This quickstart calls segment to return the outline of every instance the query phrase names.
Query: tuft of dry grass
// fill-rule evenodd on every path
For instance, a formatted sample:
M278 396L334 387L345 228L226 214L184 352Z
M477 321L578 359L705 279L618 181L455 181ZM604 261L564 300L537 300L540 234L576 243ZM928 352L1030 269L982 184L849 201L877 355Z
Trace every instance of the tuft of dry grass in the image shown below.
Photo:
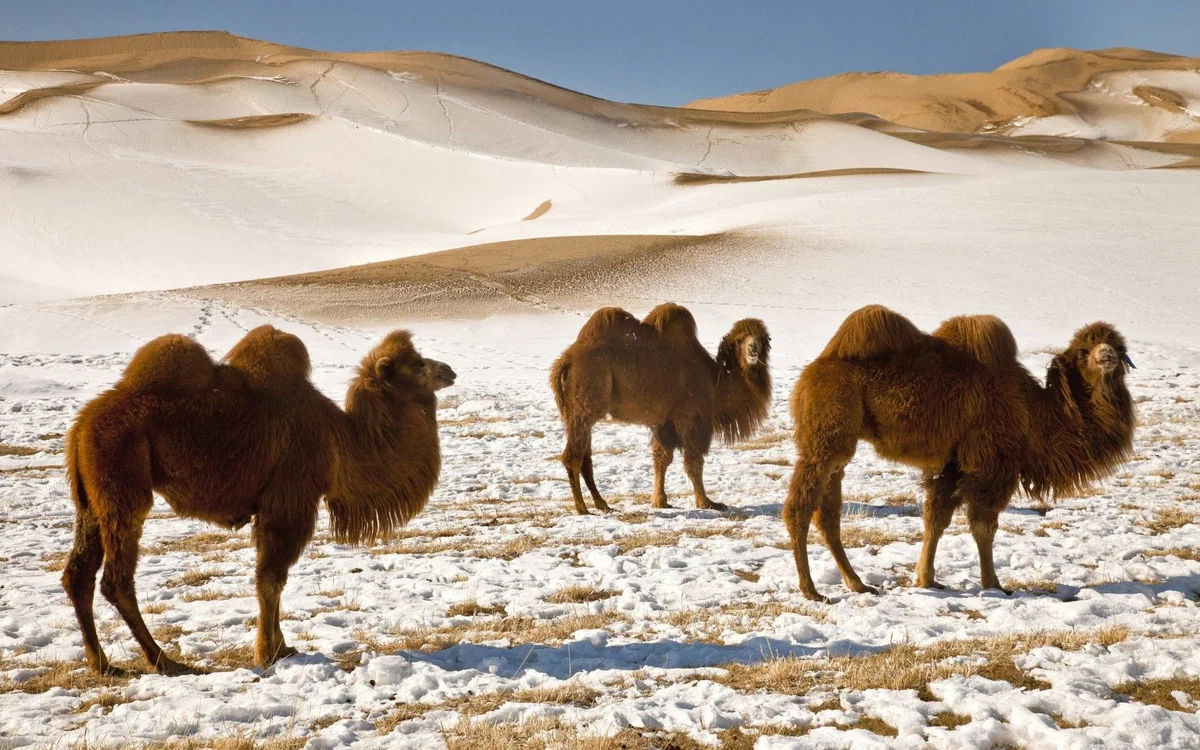
M739 578L753 584L759 582L761 577L758 573L745 570L734 570L733 573Z
M596 602L616 596L619 592L607 589L600 589L588 584L576 584L561 588L544 598L547 602L562 604Z
M881 547L896 542L910 544L919 543L922 539L922 532L899 532L888 530L880 526L861 526L854 524L843 524L841 530L841 540L845 548L866 547Z
M514 691L483 694L470 694L456 699L430 704L407 704L375 723L377 731L380 735L388 734L405 721L422 717L431 711L457 711L462 719L469 719L495 710L508 703L567 705L587 708L594 706L600 694L597 690L577 682L567 682L551 687L532 688Z
M1152 535L1160 535L1177 528L1182 527L1196 522L1196 514L1186 511L1174 506L1156 509L1154 518L1143 521L1141 525L1148 529Z
M1053 594L1057 592L1058 588L1058 582L1047 578L1038 578L1040 579L1018 580L1006 580L1003 586L1010 591L1026 591L1036 593L1046 593Z
M446 613L447 617L466 616L470 617L484 615L506 615L506 606L502 604L497 604L486 606L480 605L476 600L471 600L450 606Z
M1137 702L1157 705L1172 711L1197 713L1197 701L1200 701L1200 677L1179 677L1173 678L1125 682L1112 688L1114 693L1124 695ZM1190 697L1192 702L1185 708L1172 694L1178 692Z
M172 739L165 742L151 743L138 746L139 750L299 750L307 745L307 739L303 737L276 737L268 739L262 739L252 735L234 735L236 736L209 739L199 738Z
M1042 647L1054 647L1066 650L1078 650L1091 643L1108 646L1126 639L1131 634L1126 628L1114 627L1095 631L1052 631L941 641L923 649L905 642L882 652L861 656L814 660L788 656L750 665L729 665L727 674L716 679L741 692L770 691L804 695L821 686L835 686L842 689L860 690L877 689L928 691L928 683L958 675L979 675L988 679L1003 681L1027 690L1047 689L1049 685L1017 668L1012 657ZM958 663L945 663L947 659L961 656L983 656L988 660L980 666Z
M42 449L36 447L16 445L4 443L0 443L0 456L12 456L23 457L33 455L42 452Z
M929 722L930 726L943 727L952 730L960 726L968 724L972 721L971 717L949 711L944 711L935 715Z
M1200 548L1190 547L1177 547L1165 549L1149 549L1144 551L1143 555L1148 558L1173 556L1185 560L1200 561Z
M0 672L23 667L39 670L37 674L21 682L10 679L0 680L0 694L16 692L35 694L43 693L53 688L83 691L99 689L111 689L125 686L133 678L144 674L144 661L113 663L126 671L126 675L118 677L98 675L89 668L85 662L46 661L29 663L6 659L0 662Z
M215 588L209 588L205 587L197 590L184 591L179 597L181 601L185 602L208 601L221 601L230 599L251 597L255 595L248 590L240 589L232 591L225 591ZM147 612L150 610L143 608L143 612Z
M117 690L107 689L102 689L97 695L82 702L74 711L74 713L87 713L93 708L99 706L102 713L107 714L116 706L126 704L132 702L132 699L126 696L121 692Z
M180 575L166 582L165 586L169 588L182 587L198 587L202 586L215 578L221 577L225 575L223 571L214 567L206 567L202 568L192 568Z

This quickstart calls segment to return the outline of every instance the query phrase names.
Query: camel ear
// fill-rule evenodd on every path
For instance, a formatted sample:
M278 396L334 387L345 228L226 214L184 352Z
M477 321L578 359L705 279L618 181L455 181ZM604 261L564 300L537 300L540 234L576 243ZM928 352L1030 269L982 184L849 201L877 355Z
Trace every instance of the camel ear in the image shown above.
M390 378L392 367L392 359L387 357L379 358L375 365L375 374L378 379L386 381Z
M1135 365L1132 360L1127 353L1122 353L1121 358L1125 365L1130 369L1137 369Z

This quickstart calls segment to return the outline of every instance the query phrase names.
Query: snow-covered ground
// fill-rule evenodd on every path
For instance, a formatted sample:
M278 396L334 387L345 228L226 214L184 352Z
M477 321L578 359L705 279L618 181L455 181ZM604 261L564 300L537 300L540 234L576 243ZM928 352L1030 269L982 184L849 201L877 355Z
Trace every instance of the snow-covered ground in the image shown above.
M0 712L0 746L138 746L182 737L317 748L529 744L615 737L616 746L849 747L1200 747L1200 559L1200 319L1195 301L1200 275L1200 179L1194 169L1157 170L1185 157L1103 142L1083 148L932 148L824 117L762 123L704 122L702 114L600 102L506 74L474 82L321 61L250 65L200 84L62 72L0 73L0 98L44 87L99 84L0 114ZM263 321L300 335L311 350L316 385L338 401L359 358L391 327L412 328L423 353L450 363L461 377L441 399L442 477L428 508L394 539L367 549L333 544L325 526L292 572L283 600L286 637L304 653L262 672L248 669L256 614L248 535L174 518L161 503L147 524L137 582L143 609L158 638L208 675L92 680L58 575L72 535L72 506L62 472L63 435L79 406L112 383L138 345L169 330L192 335L217 355ZM943 593L909 588L921 527L918 477L863 450L847 470L845 534L854 567L882 596L848 595L816 534L810 550L817 585L836 599L827 607L802 600L780 513L793 454L786 397L798 373L848 312L871 301L891 305L928 329L952 314L990 311L1010 323L1035 373L1081 324L1105 318L1130 338L1140 422L1133 460L1089 494L1041 508L1020 497L1003 516L995 563L1014 595L980 591L975 546L963 524L952 526L937 555ZM711 496L737 508L731 515L695 511L678 461L668 478L676 510L650 510L651 462L645 428L602 423L595 433L597 479L616 513L574 517L558 455L563 439L545 374L593 307L619 302L639 314L668 299L690 306L711 349L735 318L761 316L773 333L774 408L758 437L712 449L705 474ZM612 234L712 236L711 242L649 260L635 277L606 278L602 242L591 267L516 299L528 312L486 317L471 309L446 310L436 319L303 320L207 291L166 289L318 270L509 239ZM102 642L111 657L145 667L117 612L97 597ZM677 173L741 177L884 168L926 172L683 184ZM1099 112L1137 85L1188 87L1174 80L1111 79L1081 94ZM312 116L293 125L239 129L194 122L292 114ZM1105 131L1120 134L1128 114L1113 105Z

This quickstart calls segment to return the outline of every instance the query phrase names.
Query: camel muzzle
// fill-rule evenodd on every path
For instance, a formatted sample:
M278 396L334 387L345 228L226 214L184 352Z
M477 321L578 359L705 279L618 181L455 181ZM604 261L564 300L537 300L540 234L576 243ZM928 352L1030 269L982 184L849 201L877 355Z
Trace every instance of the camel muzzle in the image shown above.
M437 390L454 385L457 377L456 373L447 364L432 360L427 360L428 364L434 367L434 389Z
M1118 365L1120 361L1119 357L1115 349L1107 344L1100 344L1094 351L1092 356L1096 365L1107 373L1113 371Z

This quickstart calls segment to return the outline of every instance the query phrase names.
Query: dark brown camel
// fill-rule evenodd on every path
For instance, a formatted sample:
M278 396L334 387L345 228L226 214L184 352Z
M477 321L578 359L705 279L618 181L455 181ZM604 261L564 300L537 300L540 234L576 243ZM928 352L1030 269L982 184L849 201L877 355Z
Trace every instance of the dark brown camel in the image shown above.
M563 457L578 514L588 514L579 483L581 472L597 509L606 512L610 509L597 490L593 474L591 435L594 425L607 415L620 422L650 426L655 475L652 503L655 508L668 508L664 476L677 448L682 448L685 469L694 488L697 508L727 510L726 506L708 499L703 483L703 464L715 429L728 443L752 434L766 416L772 395L769 368L770 337L762 321L748 318L736 323L720 344L715 361L698 341L694 318L684 307L665 303L653 309L642 322L620 308L603 308L594 313L581 329L575 342L553 364L550 380L567 435Z
M364 358L350 385L344 412L309 383L309 355L299 338L264 325L251 331L217 365L197 342L180 335L162 336L139 349L115 386L83 407L66 437L67 474L77 512L74 544L62 580L75 609L90 667L102 674L116 673L101 649L92 615L96 573L104 563L100 591L120 612L152 665L164 675L191 671L162 652L142 619L133 584L142 529L157 490L177 514L236 529L251 521L257 550L256 580L260 611L254 661L261 666L297 652L286 644L280 628L280 596L290 570L313 535L320 498L325 497L335 539L361 544L402 525L421 510L437 482L440 464L435 391L455 381L449 366L419 356L407 331L392 332Z
M947 319L931 336L921 332L907 319L881 306L868 306L849 315L820 356L803 370L791 397L797 459L783 513L792 539L802 592L808 599L824 600L815 589L808 566L807 537L813 514L848 589L875 593L853 572L840 539L842 473L861 439L871 443L880 456L925 470L924 542L916 577L917 586L937 588L933 566L937 544L955 509L964 503L979 553L982 587L1001 589L991 554L999 516L1020 484L1030 496L1041 498L1074 492L1112 471L1131 451L1135 412L1124 378L1131 363L1123 337L1111 326L1100 321L1079 329L1067 349L1051 360L1044 387L1018 362L1016 341L1005 324L993 316L966 316Z

